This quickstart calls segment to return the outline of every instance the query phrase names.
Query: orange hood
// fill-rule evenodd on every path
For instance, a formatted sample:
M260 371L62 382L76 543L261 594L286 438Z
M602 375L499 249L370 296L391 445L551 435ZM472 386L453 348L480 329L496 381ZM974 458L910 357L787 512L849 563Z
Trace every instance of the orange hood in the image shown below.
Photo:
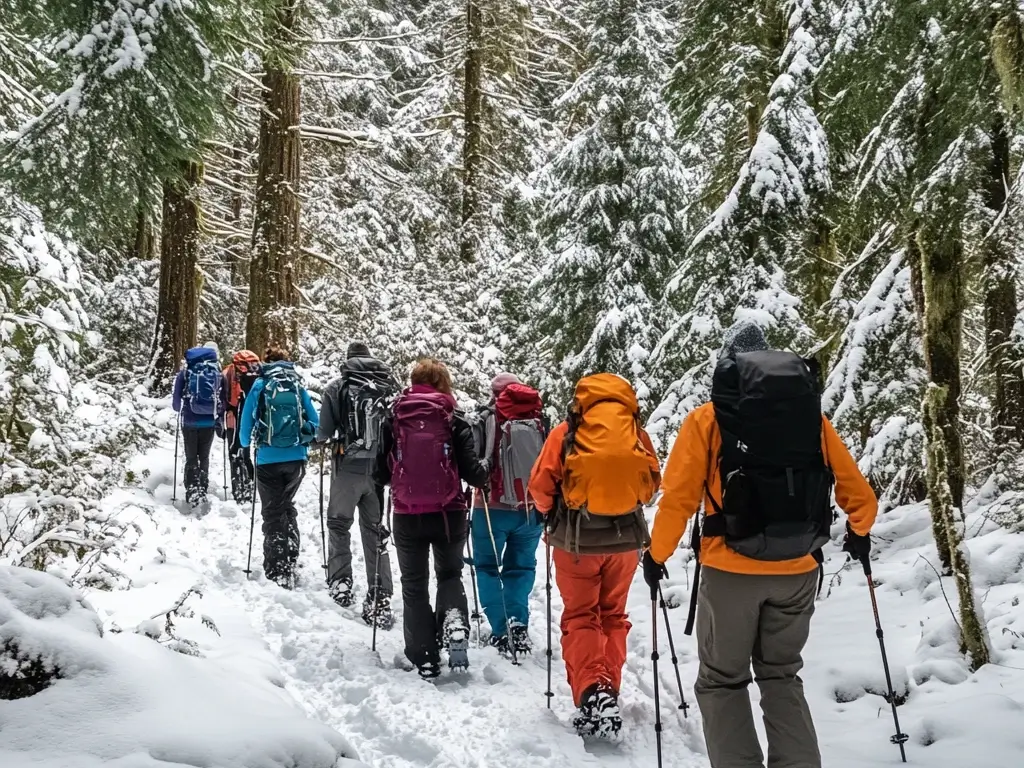
M629 382L619 376L608 373L600 373L580 379L575 390L574 401L583 413L596 403L603 401L616 401L626 406L634 413L640 409L635 392Z

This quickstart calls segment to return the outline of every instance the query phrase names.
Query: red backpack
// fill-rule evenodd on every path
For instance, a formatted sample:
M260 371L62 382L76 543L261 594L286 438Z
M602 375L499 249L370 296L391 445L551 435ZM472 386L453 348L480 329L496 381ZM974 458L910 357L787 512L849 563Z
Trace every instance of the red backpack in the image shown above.
M532 468L543 447L546 435L542 417L542 404L539 392L523 384L509 384L498 396L495 402L496 427L494 461L491 477L491 501L509 506L527 508L527 488Z

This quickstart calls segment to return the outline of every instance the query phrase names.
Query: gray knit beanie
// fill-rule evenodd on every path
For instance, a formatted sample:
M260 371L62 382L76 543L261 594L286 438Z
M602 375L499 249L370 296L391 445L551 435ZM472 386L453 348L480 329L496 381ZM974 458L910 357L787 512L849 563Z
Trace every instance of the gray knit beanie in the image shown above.
M724 334L722 350L720 354L721 358L732 356L739 353L767 350L769 346L763 331L757 324L747 320L742 320L733 324Z

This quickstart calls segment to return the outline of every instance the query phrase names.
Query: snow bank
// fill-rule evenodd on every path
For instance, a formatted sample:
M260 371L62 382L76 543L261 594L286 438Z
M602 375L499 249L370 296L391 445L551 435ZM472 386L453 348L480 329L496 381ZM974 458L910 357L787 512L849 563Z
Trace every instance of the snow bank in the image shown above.
M86 768L114 762L121 768L160 766L215 766L219 768L356 768L361 765L348 741L335 731L307 718L288 701L288 696L268 680L246 675L219 662L177 654L139 633L102 634L100 617L76 593L54 577L23 568L0 567L0 645L14 643L17 657L36 659L55 678L50 686L35 695L0 703L0 765L42 768ZM15 665L5 657L0 673L12 674Z

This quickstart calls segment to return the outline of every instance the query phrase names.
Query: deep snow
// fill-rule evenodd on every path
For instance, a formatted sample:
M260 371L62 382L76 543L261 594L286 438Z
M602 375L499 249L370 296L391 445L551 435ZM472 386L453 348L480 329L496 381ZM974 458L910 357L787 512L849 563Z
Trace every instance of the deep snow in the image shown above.
M654 766L654 711L650 655L651 613L647 592L638 573L630 599L632 629L623 688L624 736L620 745L585 745L571 730L572 707L557 645L560 602L555 589L555 697L550 712L545 705L543 550L532 600L535 653L517 668L488 648L472 648L470 675L427 683L401 667L400 596L393 603L400 622L393 631L378 633L378 653L370 652L370 632L354 610L341 610L331 602L322 583L317 467L313 462L298 497L302 535L302 585L287 593L259 576L261 544L258 507L253 559L256 578L247 582L243 573L249 530L249 509L221 500L221 453L215 445L211 475L211 509L203 519L186 515L170 504L174 437L133 462L141 486L115 491L108 503L143 526L139 547L122 565L134 581L130 590L87 593L107 629L120 627L136 652L152 640L128 633L139 626L167 643L188 641L226 673L280 685L310 716L346 735L364 762L379 768L543 768L547 766ZM910 763L935 768L961 768L966 765L1016 768L1024 749L1024 609L1020 605L1024 536L1003 531L975 510L968 516L969 544L997 663L971 675L956 649L956 627L945 598L955 604L955 589L935 573L927 510L920 506L896 510L881 518L876 528L878 557L874 570L889 656L898 690L910 696L900 710ZM893 732L868 596L864 575L833 547L826 565L826 583L813 625L804 678L819 734L825 765L833 768L899 765L899 751L888 742ZM660 671L666 767L707 766L697 707L683 720L665 636L661 634ZM672 559L666 596L681 607L670 611L687 699L692 705L696 660L693 640L682 635L692 565L685 550ZM193 586L204 594L187 599L195 618L173 618L175 639L162 634L164 612ZM246 703L215 692L223 679L177 681L207 692L226 711ZM218 731L242 728L235 712ZM186 722L196 722L198 714L168 707ZM357 562L357 588L364 590Z

